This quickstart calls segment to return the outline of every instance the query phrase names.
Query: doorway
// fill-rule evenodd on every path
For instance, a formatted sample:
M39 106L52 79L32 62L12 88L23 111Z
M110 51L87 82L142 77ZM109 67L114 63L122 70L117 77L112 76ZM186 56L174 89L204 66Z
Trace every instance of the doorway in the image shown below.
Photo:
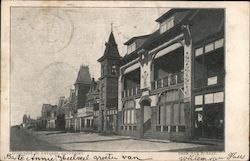
M151 130L151 107L149 106L144 106L143 109L143 133L147 132L147 131Z
M217 104L205 105L204 107L200 107L195 109L195 135L200 138L217 139L223 139L224 137L224 104L219 103L221 104Z

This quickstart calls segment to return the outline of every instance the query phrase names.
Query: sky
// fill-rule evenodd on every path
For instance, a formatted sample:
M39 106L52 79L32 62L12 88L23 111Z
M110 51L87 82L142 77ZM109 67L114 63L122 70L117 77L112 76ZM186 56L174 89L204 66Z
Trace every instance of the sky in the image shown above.
M123 43L134 36L149 34L158 29L159 24L154 21L164 13L170 9L167 8L20 8L11 8L11 125L21 124L24 113L30 116L34 119L41 115L42 103L58 104L58 98L61 96L69 97L69 92L75 82L80 65L89 65L91 76L97 80L100 75L100 64L96 60L103 55L105 48L105 43L108 39L111 29L111 22L113 25L113 31L120 55L125 56L127 49Z

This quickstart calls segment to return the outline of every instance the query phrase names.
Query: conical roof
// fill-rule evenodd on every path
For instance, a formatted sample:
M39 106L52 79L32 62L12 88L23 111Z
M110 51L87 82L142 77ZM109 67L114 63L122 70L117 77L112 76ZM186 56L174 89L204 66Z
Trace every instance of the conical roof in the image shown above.
M103 56L99 59L98 60L99 62L106 58L114 58L118 59L116 58L120 59L119 51L118 51L116 42L114 37L113 32L111 32L107 43L105 43L106 48L105 49Z
M80 68L80 70L79 70L77 78L75 84L79 83L90 84L91 84L91 78L89 70L89 67L87 66L83 66L83 64Z

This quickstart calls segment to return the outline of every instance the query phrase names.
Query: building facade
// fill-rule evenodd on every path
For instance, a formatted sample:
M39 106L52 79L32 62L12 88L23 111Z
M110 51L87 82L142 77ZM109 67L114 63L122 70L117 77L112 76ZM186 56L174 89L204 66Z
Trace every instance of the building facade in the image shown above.
M41 121L42 122L41 125L42 129L55 129L56 127L57 110L57 105L45 104L44 105L43 103L42 108L41 114L42 112Z
M92 80L89 92L87 94L87 100L85 106L90 109L92 109L92 117L91 126L92 130L97 132L98 130L99 111L100 94L99 83L99 81L95 81L95 80L93 77Z
M112 133L131 136L139 138L148 138L172 140L184 141L192 139L211 139L224 140L224 113L225 105L224 100L225 71L224 28L225 14L223 9L172 9L155 20L159 24L159 28L151 34L133 37L123 44L127 46L127 52L124 57L121 57L118 51L116 42L112 30L109 36L103 56L98 61L101 65L101 75L98 81L91 79L88 66L81 66L75 84L75 89L70 89L70 95L68 99L60 99L57 110L49 104L44 104L42 110L42 125L48 128L63 127L67 130L77 131L90 130L111 134Z
M224 44L223 40L224 34L224 10L194 9L172 9L156 20L159 24L159 29L152 34L148 35L133 37L125 43L128 49L128 53L122 59L122 64L120 68L118 101L119 125L119 134L133 136L141 138L150 138L174 140L188 140L197 137L213 138L218 139L222 138L223 133L224 115L224 98L224 61Z
M106 133L117 133L118 129L117 130L118 124L117 112L118 106L118 81L119 73L120 55L118 51L113 32L111 32L108 41L105 45L105 50L103 56L97 61L101 63L101 77L99 78L100 84L100 95L99 116L98 131Z

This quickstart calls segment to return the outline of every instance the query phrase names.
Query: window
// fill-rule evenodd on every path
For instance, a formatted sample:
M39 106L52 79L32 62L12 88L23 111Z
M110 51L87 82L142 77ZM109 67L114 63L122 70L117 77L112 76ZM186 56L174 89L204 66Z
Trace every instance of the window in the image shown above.
M134 124L135 123L134 110L131 110L131 124Z
M126 119L127 121L127 114L126 116L127 112L128 111L123 111L123 124L126 124L127 123Z
M205 97L205 104L209 104L213 103L213 94L206 94Z
M220 39L216 41L215 42L215 49L219 48L224 46L224 39Z
M206 45L205 46L205 51L206 53L216 49L220 48L224 46L224 39L222 39L224 38L220 39Z
M166 125L170 125L171 123L171 106L170 105L166 105Z
M224 98L224 93L222 92L216 92L218 93L214 93L206 94L205 97L205 104L218 103L223 102Z
M219 103L224 101L224 93L222 92L216 92L218 93L214 93L214 103Z
M203 54L203 47L199 47L201 48L195 49L195 56L198 56Z
M131 119L130 116L131 110L128 110L127 113L127 123L130 124L131 123Z
M183 100L182 98L179 90L171 90L173 91L168 91L162 94L159 99L159 105L157 111L157 126L161 127L161 132L167 131L168 132L172 127L172 131L178 132L179 125L180 126L185 126L185 112ZM183 129L182 132L184 131Z
M174 26L174 18L172 17L168 19L167 20L160 24L160 33L164 33L166 31L170 29Z
M207 85L212 85L217 84L217 78L219 77L215 76L213 77L209 77L207 80Z
M116 61L112 61L111 64L112 62L111 69L111 73L112 75L116 75L117 73L117 68Z
M131 44L130 44L127 49L127 52L130 53L134 51L135 51L136 47L136 43L135 42Z
M203 95L197 95L199 96L195 96L195 105L202 105L203 103Z
M205 51L206 53L211 51L214 50L214 43L210 43L209 45L208 43L205 47Z
M123 116L123 124L133 124L131 125L136 124L135 103L133 100L129 100L124 103Z

